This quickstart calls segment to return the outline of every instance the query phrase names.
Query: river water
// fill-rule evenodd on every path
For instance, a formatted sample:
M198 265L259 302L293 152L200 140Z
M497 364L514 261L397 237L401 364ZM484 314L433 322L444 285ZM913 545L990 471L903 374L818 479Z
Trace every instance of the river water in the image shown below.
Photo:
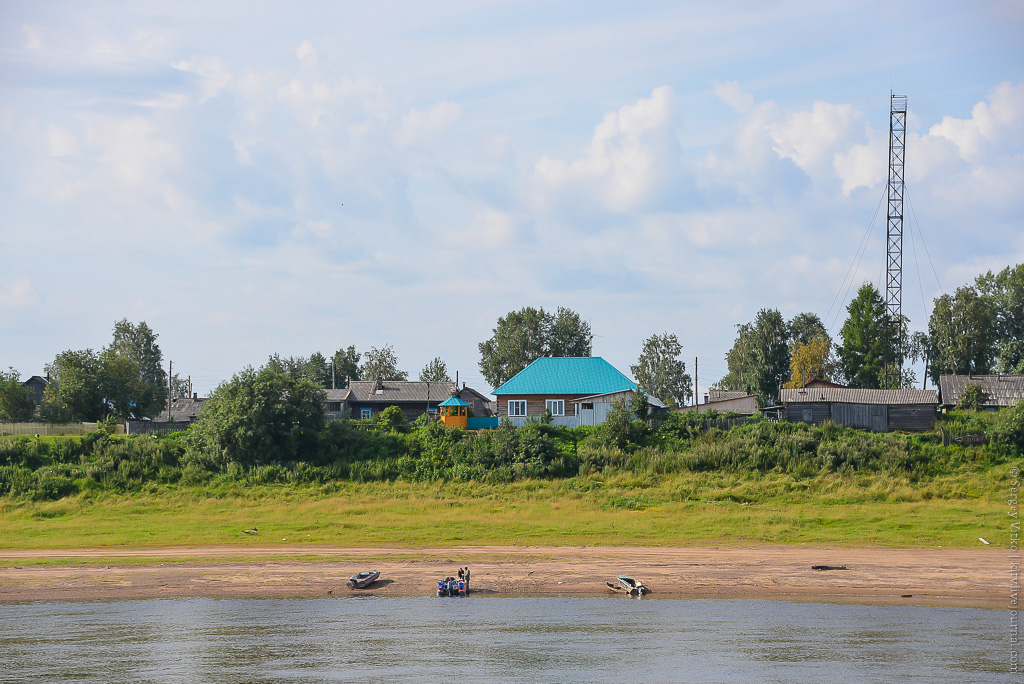
M834 604L777 601L598 598L409 598L347 597L316 599L192 599L0 605L0 682L155 682L168 683L405 682L477 684L495 682L609 682L667 682L920 683L953 682L960 684L1020 681L1020 675L1008 675L1010 612L967 608Z

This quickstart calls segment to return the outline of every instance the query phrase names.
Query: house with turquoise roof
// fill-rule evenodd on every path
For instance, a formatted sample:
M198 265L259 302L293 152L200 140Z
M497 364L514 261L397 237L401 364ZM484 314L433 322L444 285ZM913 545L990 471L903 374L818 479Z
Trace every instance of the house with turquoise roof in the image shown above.
M601 424L615 401L619 399L629 401L637 390L636 384L601 357L541 357L492 392L497 399L497 415L520 425L531 419L539 418L549 411L556 424L570 426Z

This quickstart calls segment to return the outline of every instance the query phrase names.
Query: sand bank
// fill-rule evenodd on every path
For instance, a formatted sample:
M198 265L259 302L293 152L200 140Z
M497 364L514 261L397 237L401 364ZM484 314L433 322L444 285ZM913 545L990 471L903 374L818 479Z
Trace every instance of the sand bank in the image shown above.
M441 548L333 548L302 546L252 546L246 547L116 548L14 551L0 551L0 602L202 597L310 597L362 595L397 596L432 595L438 579L468 565L472 569L472 593L481 596L553 595L562 596L611 595L605 584L621 573L633 575L654 590L651 597L759 598L847 602L900 603L1002 607L1008 606L1010 567L1005 551L993 548L965 549L904 549L778 546L660 547L562 546L472 546ZM381 570L381 579L370 588L353 592L344 586L348 577L364 568ZM846 566L846 570L812 570L813 565Z

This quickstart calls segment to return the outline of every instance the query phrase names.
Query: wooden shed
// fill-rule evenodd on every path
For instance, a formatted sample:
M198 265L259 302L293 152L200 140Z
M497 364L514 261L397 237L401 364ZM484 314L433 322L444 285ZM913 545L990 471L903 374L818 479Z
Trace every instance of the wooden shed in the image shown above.
M818 425L829 419L839 425L876 432L903 431L928 431L934 428L938 404L936 390L887 390L834 387L806 387L794 389L782 389L779 402L783 407L783 419L792 422L802 422Z
M967 385L974 384L980 385L988 398L983 408L993 410L1013 406L1024 398L1024 375L940 375L939 382L939 391L943 407L952 408L958 404L963 392Z

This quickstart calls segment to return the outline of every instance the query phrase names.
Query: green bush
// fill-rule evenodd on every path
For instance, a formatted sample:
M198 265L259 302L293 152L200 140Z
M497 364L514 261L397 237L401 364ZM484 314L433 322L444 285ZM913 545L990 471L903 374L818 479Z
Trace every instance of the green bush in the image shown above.
M991 438L995 443L1013 447L1019 450L1024 450L1024 399L1015 405L999 412L990 429Z

